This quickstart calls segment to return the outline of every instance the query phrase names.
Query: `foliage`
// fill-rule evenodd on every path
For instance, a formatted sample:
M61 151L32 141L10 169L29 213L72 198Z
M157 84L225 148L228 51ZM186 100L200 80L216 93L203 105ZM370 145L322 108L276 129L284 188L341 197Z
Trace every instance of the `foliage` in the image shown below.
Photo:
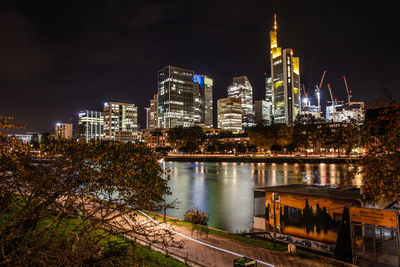
M326 155L330 149L335 150L339 156L341 151L345 151L349 156L354 148L360 146L360 140L359 135L360 127L354 122L343 124L337 123L333 124L324 122L324 121L309 114L298 115L293 126L289 127L284 124L273 124L269 126L258 125L248 129L248 135L250 140L250 144L257 146L258 151L263 152L268 151L289 153L298 152L305 152L306 157L310 149L317 153Z
M171 129L168 133L168 141L172 146L176 150L187 153L192 153L200 151L204 141L206 137L201 127L197 126L192 127L185 127L187 128L180 127L176 127Z
M368 198L373 201L399 201L400 197L400 106L400 102L389 99L381 101L370 108L368 119L365 124L362 131L362 144L365 148L365 154L360 161L354 164L353 172L349 173L345 185L351 183L354 173L358 172L363 176L364 191Z
M250 140L250 144L255 145L259 151L267 151L271 149L275 142L275 135L273 129L273 127L268 127L260 125L256 125L258 126L248 129L248 136Z
M18 139L7 137L5 133L0 132L0 222L0 265L81 265L86 263L108 265L112 264L111 258L121 251L115 250L107 250L103 244L114 234L133 236L139 235L149 242L172 246L180 246L172 240L172 234L166 230L160 229L144 220L134 211L145 209L159 209L163 204L163 195L170 192L166 181L162 177L162 170L157 161L157 157L146 146L111 142L95 142L87 143L74 140L57 140L49 139L40 144L40 157L33 156L28 145L22 144ZM77 225L70 224L66 227L62 222L64 217L75 217L79 213L82 222ZM103 235L93 235L100 229L105 230ZM2 122L0 129L6 129L8 124Z
M196 207L192 207L192 208L187 210L184 215L184 220L186 221L194 224L207 225L208 218L208 214L202 211L198 208Z

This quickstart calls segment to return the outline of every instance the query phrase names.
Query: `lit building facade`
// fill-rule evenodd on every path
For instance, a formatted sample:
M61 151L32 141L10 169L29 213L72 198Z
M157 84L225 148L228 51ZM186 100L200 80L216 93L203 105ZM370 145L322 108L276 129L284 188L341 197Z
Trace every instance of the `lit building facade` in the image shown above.
M245 76L237 77L233 78L233 82L228 88L228 98L234 98L241 99L242 111L242 123L244 128L250 127L254 125L254 119L253 96L253 89L246 75Z
M132 142L132 143L138 140L138 137L139 131L123 130L117 130L119 131L115 131L115 137L114 139L115 141L127 143L128 142Z
M71 139L73 136L73 124L71 123L56 123L55 130L55 138L58 139Z
M343 103L343 101L335 101L335 105L329 105L329 101L326 110L326 122L337 122L344 123L353 121L359 123L363 123L365 119L365 106L364 102L351 102Z
M194 125L194 110L193 105L194 101L193 82L193 71L171 66L167 66L158 72L158 128L172 128L181 126L186 127L190 127Z
M150 100L150 106L145 108L146 112L146 129L151 130L158 128L158 94L155 94L153 98L153 99Z
M131 103L116 101L108 101L104 103L103 117L104 115L103 139L108 140L116 140L116 132L121 131L126 131L131 132L133 136L138 130L138 119L137 108L135 104ZM119 138L126 135L125 133L117 135Z
M315 117L315 118L319 118L319 109L318 105L305 105L303 106L302 107L302 113L300 114L304 115L309 114Z
M269 102L265 100L256 100L254 105L255 109L255 120L256 124L260 124L266 126L271 124L271 119L272 121L271 114L271 106Z
M98 111L83 110L78 113L78 130L80 137L84 139L88 142L91 140L101 140L103 135L103 113Z
M146 112L146 129L150 129L151 125L151 120L152 122L151 116L152 118L151 114L152 116L151 112L151 108L150 107L146 107L144 108Z
M344 105L344 101L328 101L326 107L325 118L326 122L339 122L338 119L336 110ZM318 110L318 105L317 108Z
M143 139L147 146L153 149L162 148L170 146L170 145L168 141L168 130L166 129L158 129L160 130L151 131L147 130L143 131Z
M40 133L36 132L27 132L24 134L8 134L8 137L14 137L20 140L22 143L27 144L31 143L33 141L41 142L41 138L42 136Z
M275 15L274 28L270 33L270 58L271 66L272 88L273 114L275 123L285 123L288 125L292 125L296 117L300 112L301 105L300 100L300 81L299 58L293 56L293 49L283 49L278 47L277 36L277 28L276 17Z
M267 107L269 111L269 113L267 117L266 118L266 123L267 125L271 125L273 122L273 91L272 78L265 75L265 99L266 103L265 104Z
M223 98L218 100L218 110L217 108L218 114L218 126L221 130L230 131L236 133L242 132L243 128L242 117L242 103L240 98Z
M213 80L205 75L199 75L195 74L193 77L194 99L194 105L193 103L194 111L194 124L202 126L205 128L213 128Z

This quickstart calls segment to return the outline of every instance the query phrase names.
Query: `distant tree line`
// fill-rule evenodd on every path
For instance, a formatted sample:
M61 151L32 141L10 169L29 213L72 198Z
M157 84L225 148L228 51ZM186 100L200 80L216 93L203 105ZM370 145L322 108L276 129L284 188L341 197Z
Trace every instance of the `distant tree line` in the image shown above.
M334 151L339 155L343 153L349 155L351 154L353 149L360 146L362 140L361 136L362 126L354 122L346 123L328 123L311 115L298 115L293 126L289 127L285 124L275 124L268 126L259 125L248 129L248 134L251 144L256 146L259 152L266 152L291 154L297 152L308 155L308 151L312 150L314 154L326 155L330 151Z
M198 126L192 127L176 127L171 129L168 133L168 141L171 146L169 150L173 150L174 152L189 153L220 153L224 154L229 153L252 153L256 152L256 146L247 143L229 142L225 142L220 139L227 137L238 137L241 135L235 135L230 132L224 131L217 135L210 136L206 136L202 128ZM165 151L165 147L164 149L159 149Z
M330 151L334 151L337 155L344 154L350 155L355 147L360 147L362 139L361 136L362 126L354 122L346 123L326 123L322 120L310 115L299 115L296 120L293 126L289 127L285 124L274 124L270 126L259 125L247 129L247 133L242 135L234 135L228 132L222 132L221 134L207 137L199 126L185 128L179 127L171 129L168 133L168 141L171 145L170 149L176 152L189 153L231 153L242 154L259 152L262 153L282 153L286 154L301 153L307 155L312 150L314 154L326 155ZM224 138L233 137L242 137L248 136L248 142L229 142L223 141Z

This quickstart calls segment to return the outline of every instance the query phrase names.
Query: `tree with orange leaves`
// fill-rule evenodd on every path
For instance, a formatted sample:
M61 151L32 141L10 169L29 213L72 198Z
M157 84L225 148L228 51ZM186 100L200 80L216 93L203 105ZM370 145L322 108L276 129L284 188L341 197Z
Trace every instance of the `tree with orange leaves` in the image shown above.
M115 235L121 235L132 238L138 237L150 243L179 247L180 243L175 243L170 232L144 220L138 211L148 209L159 209L163 204L163 196L170 191L163 176L163 171L157 161L157 157L146 146L113 142L97 142L87 143L74 140L48 140L40 145L41 157L35 157L30 150L30 145L23 144L16 138L7 136L6 131L13 127L12 118L1 117L0 122L0 265L62 265L66 266L77 265L113 265L124 259L130 259L133 266L135 261L134 256L121 248L120 244L112 240Z

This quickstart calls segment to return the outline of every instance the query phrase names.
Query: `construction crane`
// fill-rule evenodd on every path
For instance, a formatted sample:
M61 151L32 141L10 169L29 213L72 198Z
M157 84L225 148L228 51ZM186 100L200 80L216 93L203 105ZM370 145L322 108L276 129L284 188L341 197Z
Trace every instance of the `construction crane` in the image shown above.
M325 69L321 78L321 80L319 86L318 88L317 86L317 90L318 104L318 115L320 119L321 116L321 112L320 97L320 90L322 85L327 71Z
M303 84L303 92L306 97L307 95L305 87L305 84Z
M332 91L330 85L331 84L327 84L330 94L332 103L334 102Z
M322 85L327 71L325 69L324 71L319 85L319 87L320 89Z
M302 98L302 102L304 106L307 106L308 104L308 99L307 94L304 83L303 85L303 95L304 97Z
M327 86L329 90L331 98L332 103L333 119L335 122L335 104L331 88L329 83L328 82Z
M347 77L343 76L344 81L347 93L348 103L349 104L350 104L351 98L352 97L351 94L351 90L349 94L349 92L346 78Z

